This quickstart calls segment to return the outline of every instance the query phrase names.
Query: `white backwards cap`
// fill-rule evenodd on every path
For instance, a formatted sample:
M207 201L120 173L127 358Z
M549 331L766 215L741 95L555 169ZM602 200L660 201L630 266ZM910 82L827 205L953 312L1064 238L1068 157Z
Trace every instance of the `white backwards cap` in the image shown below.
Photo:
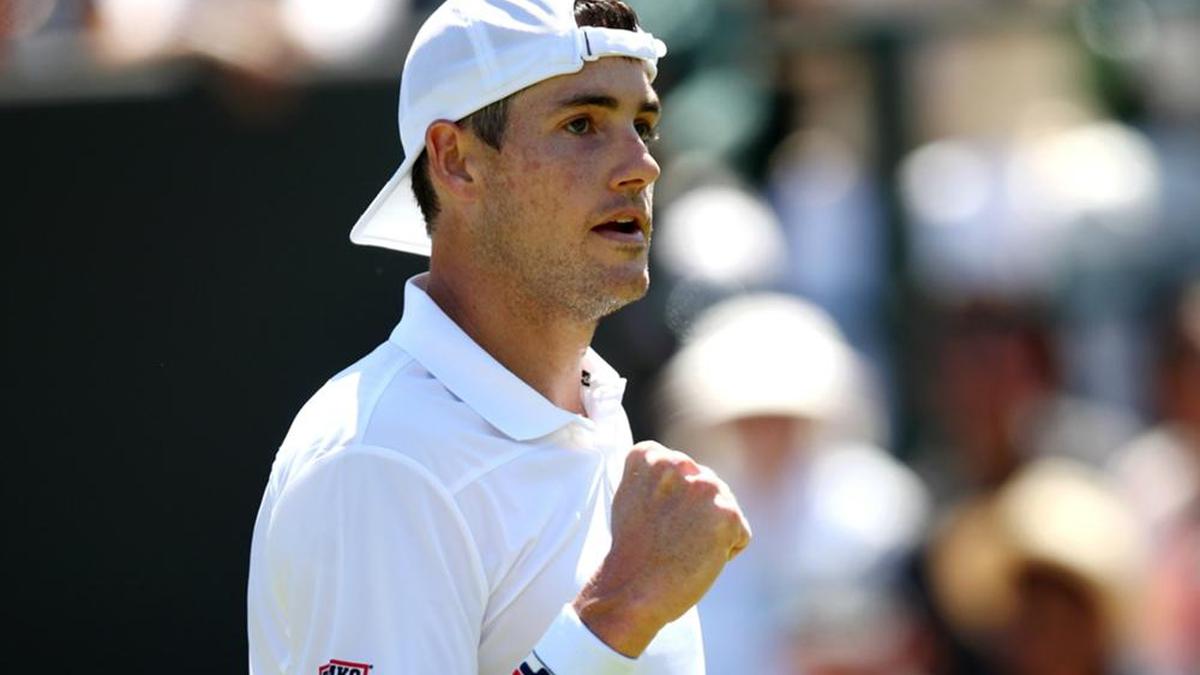
M426 130L437 120L456 121L532 85L552 77L579 72L587 62L614 55L642 59L652 82L657 73L657 60L666 54L666 45L647 32L576 26L573 0L447 0L426 20L414 39L403 70L398 107L399 127L405 157L402 164L356 223L349 236L354 243L429 256L431 248L423 217L411 190L411 169L424 147Z

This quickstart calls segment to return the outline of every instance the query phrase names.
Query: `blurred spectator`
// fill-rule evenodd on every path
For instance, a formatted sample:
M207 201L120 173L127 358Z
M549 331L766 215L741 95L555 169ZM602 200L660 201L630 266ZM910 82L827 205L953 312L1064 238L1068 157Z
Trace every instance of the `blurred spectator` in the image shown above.
M766 190L780 216L786 237L790 263L782 285L814 301L834 317L852 345L868 359L874 371L887 374L887 353L880 310L887 269L884 247L884 230L878 189L866 171L860 150L832 129L810 128L790 134L774 151ZM855 255L830 255L831 251L853 251Z
M778 77L788 102L785 123L790 132L773 146L767 168L765 190L780 218L787 240L790 264L781 287L813 301L832 315L850 343L867 361L889 397L893 394L884 308L889 269L885 195L872 162L878 159L878 130L874 118L877 104L873 92L879 74L872 71L870 60L860 47L823 44L782 52ZM809 14L826 10L848 11L846 4L818 5L791 8Z
M215 71L273 89L313 82L314 75L361 78L370 72L394 79L407 47L410 15L429 3L406 0L351 0L337 3L315 0L5 0L0 3L0 100L111 95L115 92L162 93L199 72ZM205 71L183 67L190 63L205 63L214 67ZM252 87L235 93L235 97L260 94Z
M977 297L941 307L933 330L930 391L931 420L942 436L918 458L920 472L927 477L941 504L952 504L952 525L928 544L926 554L918 563L916 580L925 596L931 671L940 673L1009 671L1016 666L997 664L988 648L994 647L994 635L983 639L962 627L961 608L947 606L939 574L944 573L946 537L962 538L978 531L989 538L990 505L1028 471L1025 466L1052 458L1068 459L1096 470L1133 434L1134 422L1126 413L1064 392L1059 381L1059 361L1048 312L1031 301ZM1056 577L1038 572L1028 577L1031 589L1066 587ZM985 605L974 605L975 611L986 612Z
M898 673L907 637L907 611L894 586L898 564L922 532L928 507L926 492L912 473L885 452L861 440L877 434L856 359L827 315L807 302L784 295L758 294L734 298L712 307L697 320L681 351L666 365L663 386L665 439L714 467L730 482L755 532L755 542L726 571L700 605L709 672L802 673L843 672Z
M1158 424L1137 438L1117 456L1113 468L1143 525L1152 547L1151 595L1147 622L1150 656L1159 672L1177 674L1200 672L1200 279L1185 285L1174 302L1162 314L1155 379L1155 395Z
M1103 474L1077 462L1056 458L1035 460L1021 469L1001 490L960 503L935 533L928 556L935 602L955 633L979 652L983 662L973 670L1019 675L1095 675L1123 672L1129 667L1128 654L1135 637L1135 620L1143 552L1135 521Z
M661 215L661 232L656 232L656 260L661 262L664 272L686 282L727 289L768 287L784 274L786 267L786 246L777 217L760 196L736 185L710 184L696 187L677 197Z
M1131 437L1135 428L1133 418L1121 411L1067 394L1060 388L1058 359L1050 323L1042 309L1008 300L977 298L943 309L934 341L934 358L931 402L934 421L943 436L940 447L921 459L925 471L943 499L956 494L989 492L1000 487L1026 460L1053 455L1070 457L1095 465L1102 465L1122 442Z

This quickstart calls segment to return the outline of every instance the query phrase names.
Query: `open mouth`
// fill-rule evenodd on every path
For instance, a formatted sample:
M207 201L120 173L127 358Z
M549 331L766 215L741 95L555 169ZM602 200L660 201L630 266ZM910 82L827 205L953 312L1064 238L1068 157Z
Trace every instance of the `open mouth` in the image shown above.
M593 231L603 234L608 234L628 236L636 235L641 237L641 229L636 220L630 218L605 222L593 228Z

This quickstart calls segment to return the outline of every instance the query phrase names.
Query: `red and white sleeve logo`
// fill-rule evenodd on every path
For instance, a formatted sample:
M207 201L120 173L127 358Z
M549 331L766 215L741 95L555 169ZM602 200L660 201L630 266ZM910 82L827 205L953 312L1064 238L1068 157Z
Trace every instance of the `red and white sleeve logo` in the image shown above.
M373 666L368 664L351 662L335 659L331 659L328 664L323 665L319 667L318 675L367 675Z

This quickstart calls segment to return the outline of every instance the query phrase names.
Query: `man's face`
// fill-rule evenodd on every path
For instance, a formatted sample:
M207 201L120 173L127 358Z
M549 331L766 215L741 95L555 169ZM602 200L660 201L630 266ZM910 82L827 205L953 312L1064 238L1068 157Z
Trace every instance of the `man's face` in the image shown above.
M488 272L542 309L562 310L575 320L593 321L643 296L648 286L648 255L653 184L660 169L646 147L658 121L658 100L639 61L611 56L587 64L580 73L549 79L519 93L511 100L502 150L485 152L480 161L481 201L470 226L473 253Z

